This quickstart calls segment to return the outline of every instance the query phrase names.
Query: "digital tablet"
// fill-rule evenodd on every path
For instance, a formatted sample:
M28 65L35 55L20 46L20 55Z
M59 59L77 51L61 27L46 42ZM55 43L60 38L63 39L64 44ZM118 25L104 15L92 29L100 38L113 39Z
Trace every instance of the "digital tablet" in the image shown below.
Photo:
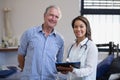
M56 67L61 66L66 67L70 67L71 66L75 68L80 68L80 62L58 62L60 63L56 63Z

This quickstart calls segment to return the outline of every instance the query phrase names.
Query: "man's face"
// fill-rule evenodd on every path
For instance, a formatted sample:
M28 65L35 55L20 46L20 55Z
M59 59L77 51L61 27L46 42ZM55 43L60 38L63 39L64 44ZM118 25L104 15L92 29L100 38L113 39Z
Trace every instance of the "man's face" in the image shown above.
M59 19L59 15L60 15L57 9L53 8L49 9L48 11L44 16L45 25L51 28L54 28L56 25Z

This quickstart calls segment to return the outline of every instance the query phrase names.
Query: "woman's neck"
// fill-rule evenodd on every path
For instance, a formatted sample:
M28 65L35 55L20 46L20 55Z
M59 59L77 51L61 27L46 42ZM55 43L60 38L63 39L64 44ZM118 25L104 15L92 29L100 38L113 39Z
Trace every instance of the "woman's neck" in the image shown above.
M78 44L84 40L85 38L86 37L82 38L77 38L76 42L77 44L78 47Z

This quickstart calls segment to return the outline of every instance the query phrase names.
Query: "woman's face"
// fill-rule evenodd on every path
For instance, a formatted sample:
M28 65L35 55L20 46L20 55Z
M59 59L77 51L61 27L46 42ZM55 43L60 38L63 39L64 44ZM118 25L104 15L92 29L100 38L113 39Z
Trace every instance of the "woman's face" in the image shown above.
M73 30L76 37L76 38L83 39L85 38L86 30L86 26L84 22L80 20L76 20L74 24L74 26Z

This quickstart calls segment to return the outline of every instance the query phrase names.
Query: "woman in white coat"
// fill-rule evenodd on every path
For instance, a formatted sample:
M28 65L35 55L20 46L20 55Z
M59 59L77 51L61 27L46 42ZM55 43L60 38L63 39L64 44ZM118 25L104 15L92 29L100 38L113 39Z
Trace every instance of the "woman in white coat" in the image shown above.
M79 17L74 18L72 22L72 26L74 34L75 34L76 38L75 42L71 45L69 50L68 53L67 61L74 62L81 62L79 70L78 68L71 67L73 66L67 67L63 67L61 66L56 68L62 72L60 73L67 74L68 74L69 71L69 79L67 80L96 80L96 71L98 59L98 50L96 46L92 40L91 37L91 30L90 25L88 19L82 16L77 16Z

